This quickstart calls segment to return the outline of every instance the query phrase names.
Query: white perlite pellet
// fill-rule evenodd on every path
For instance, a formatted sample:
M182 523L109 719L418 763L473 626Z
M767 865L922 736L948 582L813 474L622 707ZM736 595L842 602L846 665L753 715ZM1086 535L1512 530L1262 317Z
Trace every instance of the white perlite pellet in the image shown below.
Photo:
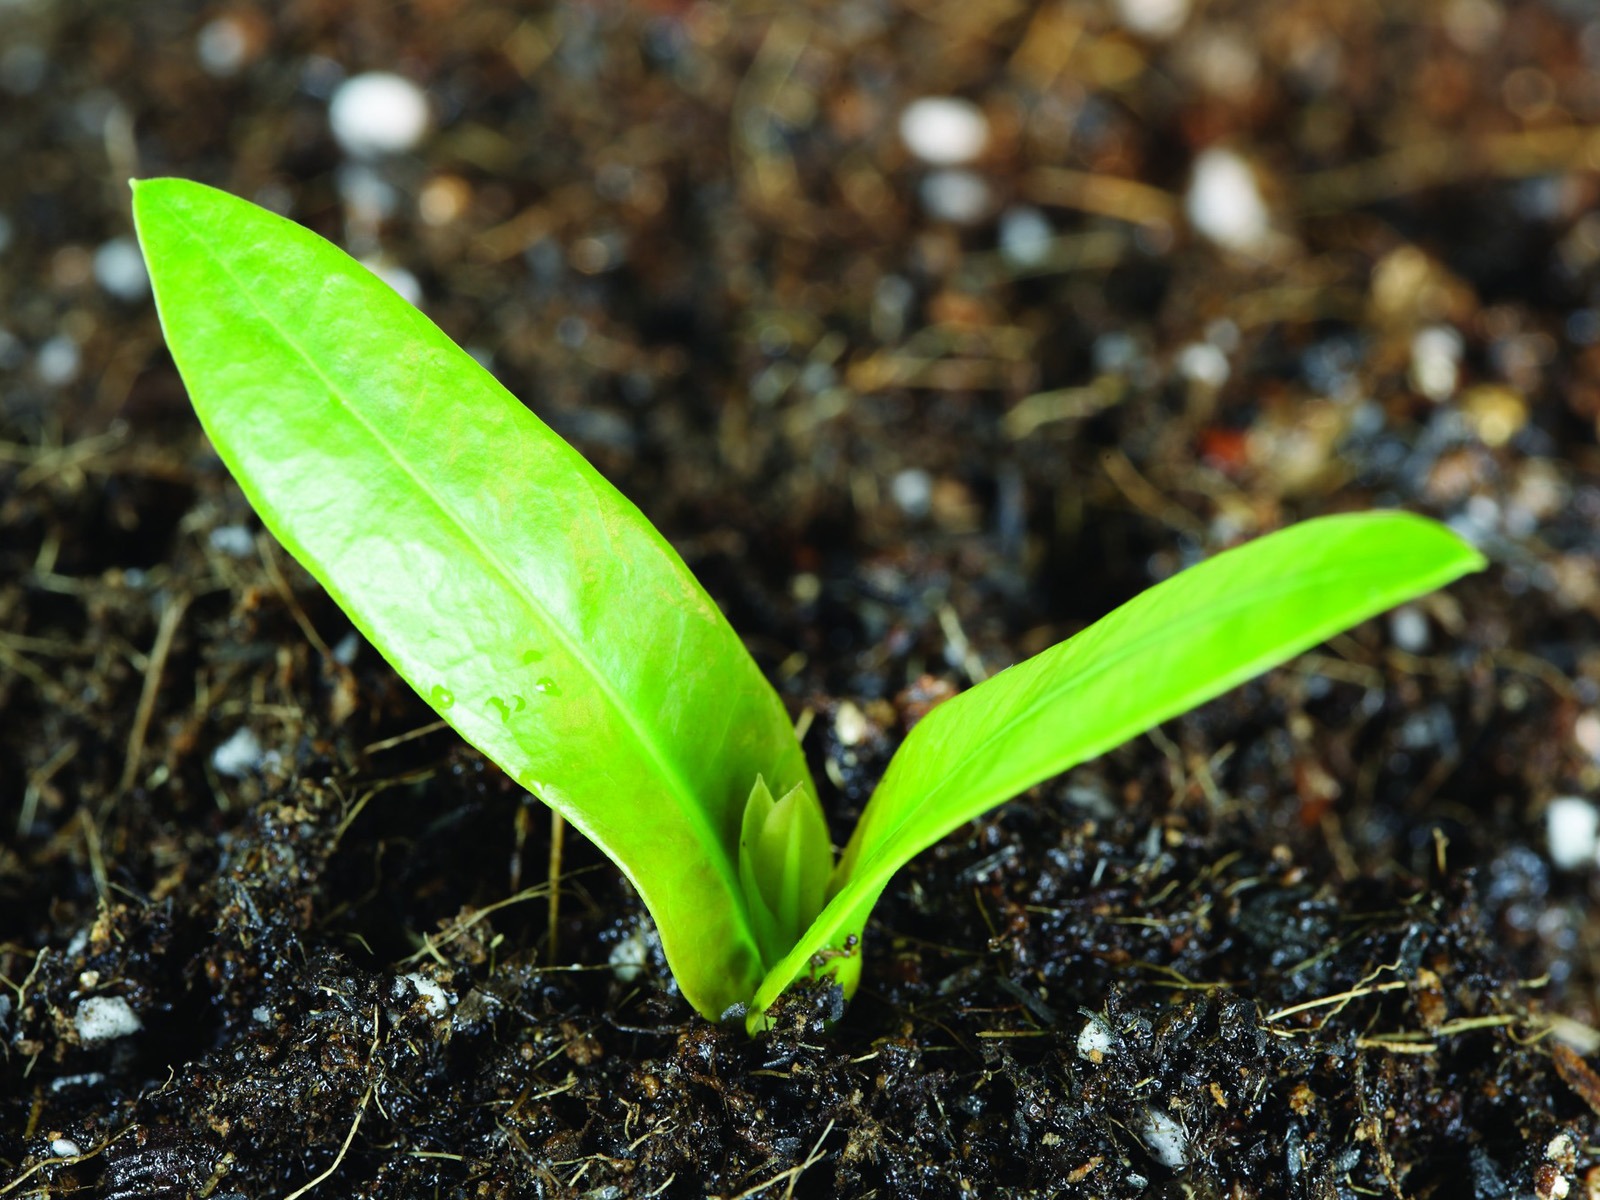
M408 152L419 144L429 125L430 113L426 96L415 83L399 75L387 72L371 72L352 77L339 85L331 100L329 116L333 134L345 152L360 159Z
M44 342L38 350L35 365L40 380L50 386L64 386L78 377L81 363L81 353L76 341L67 334L57 334Z
M1430 632L1426 616L1415 605L1407 605L1394 610L1389 617L1390 635L1397 648L1411 654L1423 654L1428 650L1430 643Z
M1239 154L1225 148L1213 147L1202 152L1195 162L1185 201L1185 210L1192 226L1208 239L1226 248L1243 252L1259 250L1265 245L1271 232L1269 214L1252 169Z
M1047 218L1038 210L1029 206L1019 205L1007 209L1000 217L998 227L998 246L1002 257L1013 267L1028 268L1039 266L1048 260L1054 243L1054 231Z
M981 109L970 101L954 97L924 97L908 105L901 115L899 125L900 136L911 153L926 163L938 166L954 166L971 162L983 152L989 140L989 125Z
M981 177L971 171L962 169L939 169L929 173L919 187L918 195L924 209L931 217L956 224L968 225L976 223L986 215L992 205L992 194L988 185Z
M1170 1115L1153 1108L1146 1108L1140 1132L1142 1139L1154 1159L1165 1167L1175 1170L1182 1168L1187 1162L1188 1136L1182 1125Z
M409 983L423 999L425 1009L429 1016L437 1019L448 1014L451 1002L450 997L440 985L425 975L418 973L409 973L400 977L405 983Z
M1085 1023L1077 1039L1077 1055L1088 1062L1099 1063L1115 1048L1116 1042L1113 1033L1099 1020L1091 1019Z
M149 295L149 279L142 254L132 238L118 237L101 244L95 251L92 268L97 284L109 294L120 300L131 303L141 301Z
M142 1024L126 1000L120 997L89 997L80 1003L74 1015L74 1024L80 1039L86 1044L113 1040L133 1034L142 1028Z
M933 492L933 480L927 471L917 468L908 468L897 473L891 480L890 493L897 507L908 516L916 518L927 515L931 507Z
M634 929L614 946L607 959L613 975L620 983L631 984L640 977L648 963L649 955L649 940L645 929Z
M1572 870L1595 864L1600 844L1600 811L1586 798L1575 796L1563 796L1552 799L1546 811L1546 825L1548 852L1552 862L1560 869Z
M1147 37L1162 38L1176 33L1186 21L1191 7L1190 0L1117 0L1117 8L1122 24L1134 33Z
M1461 334L1451 327L1435 325L1418 330L1412 338L1410 357L1410 378L1416 389L1432 401L1441 402L1455 393L1458 384L1460 364L1465 348Z
M211 761L214 769L221 775L231 778L241 778L261 765L263 758L263 749L259 740L252 730L247 727L242 727L214 750Z

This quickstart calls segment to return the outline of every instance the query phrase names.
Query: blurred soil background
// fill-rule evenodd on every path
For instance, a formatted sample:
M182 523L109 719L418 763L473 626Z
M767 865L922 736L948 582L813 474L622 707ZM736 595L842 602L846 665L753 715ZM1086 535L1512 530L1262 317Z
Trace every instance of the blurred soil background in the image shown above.
M520 5L477 0L231 2L0 0L0 1197L645 1196L1563 1197L1600 1194L1600 920L1600 643L1600 17L1560 0L1114 0ZM305 222L383 273L605 471L678 545L792 705L841 843L895 743L930 704L1073 632L1144 586L1236 541L1314 514L1397 504L1441 518L1491 554L1493 570L1389 616L998 811L904 871L868 932L864 987L841 1021L827 992L800 996L762 1040L700 1021L674 994L642 910L614 869L570 836L552 906L546 812L438 723L259 526L203 440L162 344L129 221L127 177L172 173L216 184Z

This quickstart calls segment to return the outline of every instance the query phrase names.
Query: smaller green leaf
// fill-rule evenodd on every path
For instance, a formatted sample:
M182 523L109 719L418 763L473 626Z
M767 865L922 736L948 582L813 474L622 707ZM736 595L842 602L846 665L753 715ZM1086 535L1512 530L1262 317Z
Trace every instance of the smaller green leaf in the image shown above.
M860 973L859 957L850 952L886 882L910 859L952 831L1036 783L1094 757L1274 666L1360 621L1485 566L1482 555L1439 524L1408 513L1347 514L1307 521L1220 554L1144 592L1085 631L935 708L914 728L892 760L835 872L832 897L820 916L762 983L748 1020L758 1029L764 1009L820 959L850 993Z

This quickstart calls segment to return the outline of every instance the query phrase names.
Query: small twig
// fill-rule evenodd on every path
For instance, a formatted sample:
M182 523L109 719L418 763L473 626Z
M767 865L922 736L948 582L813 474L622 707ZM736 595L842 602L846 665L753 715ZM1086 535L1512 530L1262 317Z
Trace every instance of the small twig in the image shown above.
M1119 403L1127 392L1121 385L1109 379L1105 382L1098 380L1087 385L1036 392L1024 397L1005 414L1002 420L1002 427L1007 436L1015 440L1027 439L1043 426L1059 422L1084 419Z
M94 652L89 646L75 644L66 639L52 639L33 637L23 634L0 630L0 642L18 651L38 653L49 657L64 658L79 658L92 657Z
M812 1165L821 1160L823 1156L821 1148L823 1143L831 1132L835 1122L831 1118L824 1130L813 1147L812 1151L805 1161L795 1168L785 1191L785 1200L793 1200L795 1188L802 1173Z
M357 796L353 802L345 801L342 791L335 782L332 788L346 808L333 834L330 845L330 849L338 846L349 827L359 816L366 806L377 792L373 790L366 791Z
M43 790L52 778L76 756L80 743L74 738L58 749L47 762L30 774L24 790L23 800L17 819L16 832L19 837L25 836L32 826Z
M496 911L514 904L541 897L546 893L547 885L541 884L532 886L477 910L454 924L437 936L423 935L424 947L400 961L404 966L420 961L431 954L443 964L443 959L438 953L438 947L448 944Z
M1437 1044L1432 1042L1419 1042L1400 1040L1391 1040L1382 1035L1375 1035L1371 1037L1358 1038L1356 1044L1359 1049L1381 1050L1389 1053L1423 1055L1435 1053L1438 1049Z
M554 965L558 958L559 922L565 822L560 813L551 809L550 844L548 860L548 932L547 963Z
M970 681L974 686L983 682L989 676L981 658L972 647L953 606L947 602L940 605L937 615L941 630L950 648L954 651Z
M796 209L804 212L803 190L798 188L798 172L781 139L762 136L775 120L771 114L781 110L780 99L793 80L814 35L810 22L779 8L777 17L770 22L750 65L736 86L732 97L731 148L738 189L758 206L793 216Z
M1168 762L1172 779L1173 794L1181 796L1188 791L1188 777L1183 755L1177 744L1156 724L1146 731L1146 735L1152 743Z
M1536 655L1510 648L1504 648L1495 652L1492 658L1494 664L1513 672L1537 679L1545 684L1563 698L1571 700L1577 697L1578 691L1572 681L1554 664Z
M796 742L802 742L814 723L817 714L815 709L808 705L800 713L795 722L794 728Z
M629 1153L636 1151L638 1147L647 1141L661 1134L669 1132L676 1127L675 1119L669 1118L654 1126L628 1144L627 1149Z
M1403 989L1409 986L1404 979L1371 986L1362 986L1340 993L1323 997L1284 1008L1269 1014L1264 1020L1269 1023L1278 1021L1286 1017L1317 1008L1336 1004L1341 1007L1353 999L1372 994Z
M1437 1040L1480 1029L1508 1027L1515 1024L1518 1018L1510 1014L1456 1019L1445 1023L1432 1032L1418 1031L1400 1031L1357 1038L1357 1046L1364 1049L1380 1049L1392 1052L1418 1054L1435 1052L1438 1048Z
M411 730L407 732L371 743L364 747L362 753L366 756L391 749L397 746L447 728L449 723L441 719Z
M845 379L852 390L865 394L899 388L941 391L997 390L1014 387L1025 378L1015 362L1002 358L959 357L939 358L901 353L877 353L850 365Z
M1148 227L1169 227L1176 221L1180 207L1178 198L1171 193L1131 178L1059 167L1039 167L1028 173L1021 182L1024 193L1036 203L1072 209Z
M131 789L139 768L145 741L165 666L180 621L190 602L189 594L179 592L169 600L162 614L144 675L143 685L128 740L122 774L110 802L114 804Z
M1297 675L1323 676L1337 683L1350 683L1370 691L1379 691L1384 685L1384 672L1375 667L1341 658L1334 658L1333 654L1302 654L1287 666Z
M99 831L93 815L87 806L79 810L79 820L84 832L86 849L89 860L91 873L101 903L105 905L109 890L109 883Z
M285 603L293 619L313 648L326 660L333 660L332 651L313 625L297 601L289 584L278 565L271 543L264 534L257 538L258 553L271 583Z
M121 441L122 435L108 433L92 436L66 445L31 447L6 442L4 457L14 462L30 462L29 466L18 475L15 486L19 492L51 477L79 467Z
M1135 960L1131 966L1165 977L1166 981L1154 985L1178 990L1207 991L1230 988L1238 986L1236 982L1227 980L1207 981L1191 979L1175 968L1169 965L1142 960ZM1168 923L1159 921L1158 927Z
M541 1101L568 1092L577 1086L579 1081L576 1075L570 1073L566 1080L560 1085L527 1097L532 1101Z
M1121 450L1113 449L1102 455L1102 466L1107 476L1135 509L1161 522L1174 530L1202 539L1206 532L1204 525L1186 510L1164 494L1141 473Z
M32 952L8 942L4 947L6 951L21 954L33 953L33 964L19 986L0 976L0 980L16 992L16 1007L20 1009L25 1004L27 990L39 972L48 954L48 949Z
M88 708L39 666L4 642L0 642L0 665L8 668L29 679L51 703L64 708L89 722L95 718Z

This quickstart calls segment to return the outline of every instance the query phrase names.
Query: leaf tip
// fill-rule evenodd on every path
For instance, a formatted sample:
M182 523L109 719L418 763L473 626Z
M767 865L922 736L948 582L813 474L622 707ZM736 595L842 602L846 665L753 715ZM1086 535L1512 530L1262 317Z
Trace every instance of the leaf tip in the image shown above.
M186 182L172 177L155 177L141 178L133 177L127 181L136 203L143 201L149 201L172 184Z
M213 208L230 204L243 208L253 207L249 203L225 191L188 179L172 176L158 176L149 178L129 180L136 225L142 213L147 214L157 207L169 210L180 210L190 214L202 212L209 206Z
M1490 559L1482 550L1460 534L1446 525L1423 518L1417 519L1425 521L1448 541L1454 553L1453 561L1448 564L1455 570L1454 578L1482 571L1490 565Z
M132 210L136 232L144 241L150 220L158 207L166 208L173 192L173 185L182 185L188 181L167 177L133 178L128 181L132 197Z

